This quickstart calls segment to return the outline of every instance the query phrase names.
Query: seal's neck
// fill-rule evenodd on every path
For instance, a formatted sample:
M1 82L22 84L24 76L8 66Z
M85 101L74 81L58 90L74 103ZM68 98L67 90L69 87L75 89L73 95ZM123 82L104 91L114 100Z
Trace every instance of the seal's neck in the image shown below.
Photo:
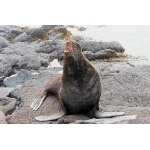
M87 66L83 56L81 55L83 54L79 55L77 56L79 57L75 57L72 55L65 55L64 60L63 72L65 75L66 76L74 77L75 78L79 78L83 77L86 73L87 69Z

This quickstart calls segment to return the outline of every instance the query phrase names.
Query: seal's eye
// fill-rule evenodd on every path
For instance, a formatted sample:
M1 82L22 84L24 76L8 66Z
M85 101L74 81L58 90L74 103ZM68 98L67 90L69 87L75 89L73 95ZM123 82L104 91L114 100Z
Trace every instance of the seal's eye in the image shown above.
M76 45L73 46L74 50L77 50L78 46Z

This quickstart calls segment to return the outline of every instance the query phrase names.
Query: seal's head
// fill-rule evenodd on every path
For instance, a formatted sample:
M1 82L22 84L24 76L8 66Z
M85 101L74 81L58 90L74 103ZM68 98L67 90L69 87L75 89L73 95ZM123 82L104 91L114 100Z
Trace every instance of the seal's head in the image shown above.
M65 55L68 56L73 57L75 61L77 61L79 56L83 55L82 54L82 49L80 45L80 44L75 41L71 40L70 40L66 42L64 50Z

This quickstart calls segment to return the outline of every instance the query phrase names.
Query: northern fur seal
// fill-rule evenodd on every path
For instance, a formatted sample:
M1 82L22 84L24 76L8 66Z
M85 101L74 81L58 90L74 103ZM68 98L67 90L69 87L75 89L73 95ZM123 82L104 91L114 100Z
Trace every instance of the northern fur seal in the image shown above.
M90 62L82 53L82 49L79 43L76 42L72 40L71 40L67 42L66 42L64 50L65 55L64 58L63 75L58 77L53 80L48 82L44 90L38 94L37 98L32 102L31 107L33 110L37 110L40 106L48 94L51 94L57 96L60 101L62 105L62 109L59 114L47 116L43 116L35 117L36 120L41 121L55 120L64 116L67 114L88 114L88 113L92 114L97 118L110 117L124 115L124 112L100 112L99 109L99 104L101 93L101 86L100 79L98 73L91 63Z

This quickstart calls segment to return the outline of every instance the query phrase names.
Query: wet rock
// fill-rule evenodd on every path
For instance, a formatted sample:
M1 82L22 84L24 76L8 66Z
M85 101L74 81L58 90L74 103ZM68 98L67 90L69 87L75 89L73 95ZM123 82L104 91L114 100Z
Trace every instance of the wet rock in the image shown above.
M3 98L8 96L14 89L15 88L9 87L0 87L0 98Z
M1 53L1 49L6 47L9 46L9 43L7 39L3 37L0 37L0 51Z
M31 41L31 35L27 35L24 31L23 33L17 36L14 40L14 42L22 42L29 41L27 42Z
M16 87L18 85L22 84L27 80L29 80L32 76L31 72L27 70L21 69L18 73L9 77L6 77L3 82L4 85L8 87Z

